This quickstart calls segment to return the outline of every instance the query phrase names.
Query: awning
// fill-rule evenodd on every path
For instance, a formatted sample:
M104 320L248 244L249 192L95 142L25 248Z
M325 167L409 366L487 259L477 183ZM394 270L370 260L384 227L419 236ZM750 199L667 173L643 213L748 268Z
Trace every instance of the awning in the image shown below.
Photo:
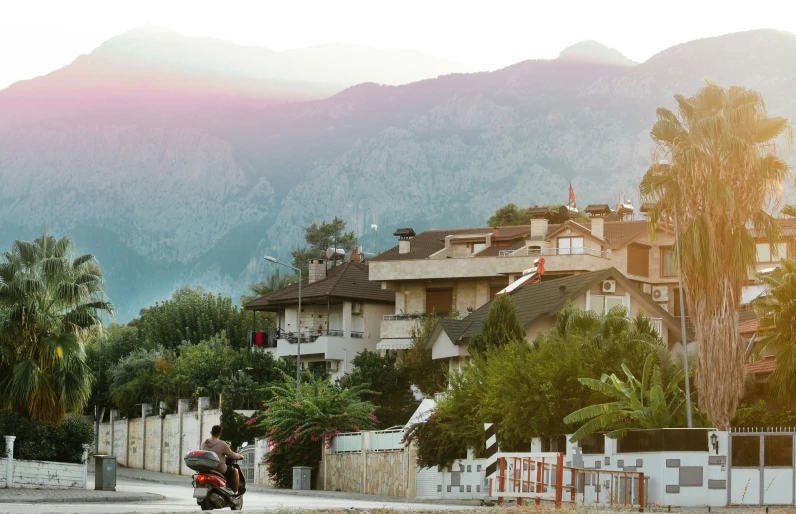
M743 286L742 291L741 305L746 305L766 292L768 286L764 284L755 284L757 285Z
M393 339L385 339L380 341L376 346L377 350L405 350L411 348L412 344L412 340L407 338L397 338Z

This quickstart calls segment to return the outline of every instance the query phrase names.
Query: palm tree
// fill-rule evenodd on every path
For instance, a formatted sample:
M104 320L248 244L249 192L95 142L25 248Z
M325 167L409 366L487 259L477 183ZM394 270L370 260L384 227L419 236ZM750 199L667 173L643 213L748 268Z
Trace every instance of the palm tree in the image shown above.
M768 291L752 305L761 317L758 330L762 336L756 345L758 351L762 352L768 350L775 354L775 369L768 379L768 388L783 402L794 403L793 392L796 388L796 260L783 260L780 268L768 275L761 276L761 280L768 286Z
M599 314L589 310L582 310L575 307L570 301L556 315L556 323L552 330L551 335L563 337L571 335L600 346L613 338L621 335L625 336L628 343L643 344L655 349L662 344L661 336L646 316L640 311L633 317L628 317L628 310L622 306L614 307L604 314Z
M564 422L568 424L588 421L574 433L570 441L575 442L597 431L610 430L608 437L616 438L622 436L628 429L635 428L650 429L683 426L686 420L685 411L685 396L678 384L683 378L683 369L672 377L668 384L664 386L660 367L653 364L653 354L646 359L641 382L636 378L624 363L622 368L628 380L623 381L614 374L609 375L603 374L600 380L588 378L579 378L580 382L595 391L605 394L614 401L607 403L593 405L577 410L564 418Z
M768 116L760 93L735 86L725 89L708 82L690 99L677 94L678 114L659 107L651 135L657 146L654 162L643 178L640 189L644 200L654 204L648 216L651 233L677 220L680 228L680 256L686 300L699 343L696 381L701 409L708 414L717 428L727 430L744 390L744 350L738 327L738 310L742 285L754 271L756 256L755 240L750 232L751 226L763 232L772 243L778 239L778 226L769 212L777 207L782 181L788 177L791 168L777 154L779 140L791 138L791 124L784 118Z
M0 410L12 410L30 418L53 423L60 422L67 411L81 411L91 392L92 373L86 361L82 338L90 328L101 325L100 313L112 311L112 306L105 300L104 285L99 265L93 255L76 256L74 243L68 238L57 239L47 234L31 242L13 241L11 252L3 252L0 267Z

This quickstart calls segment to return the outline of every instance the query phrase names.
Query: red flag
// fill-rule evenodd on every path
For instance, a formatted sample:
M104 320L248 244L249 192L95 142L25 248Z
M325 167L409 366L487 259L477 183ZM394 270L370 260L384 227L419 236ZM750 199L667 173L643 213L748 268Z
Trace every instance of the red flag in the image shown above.
M570 182L569 189L569 202L570 206L574 209L577 209L574 191Z

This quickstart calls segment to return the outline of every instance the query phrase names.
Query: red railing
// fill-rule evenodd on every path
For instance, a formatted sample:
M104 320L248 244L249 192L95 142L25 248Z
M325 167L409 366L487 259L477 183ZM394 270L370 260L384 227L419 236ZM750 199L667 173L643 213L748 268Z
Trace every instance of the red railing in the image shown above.
M575 468L564 465L562 453L552 452L541 453L499 453L498 458L498 475L489 479L489 498L497 498L498 505L503 505L504 498L515 498L518 505L523 505L523 498L533 498L537 505L543 500L554 502L557 509L562 506L565 490L569 492L568 499L572 504L581 503L607 504L611 506L622 506L628 508L638 508L639 512L643 512L645 503L645 480L643 472ZM587 492L589 485L591 490Z

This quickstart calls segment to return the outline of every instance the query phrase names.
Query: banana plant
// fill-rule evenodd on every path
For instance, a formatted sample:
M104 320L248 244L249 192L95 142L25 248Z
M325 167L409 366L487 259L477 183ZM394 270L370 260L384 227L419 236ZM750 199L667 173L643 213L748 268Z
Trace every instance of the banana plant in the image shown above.
M564 422L568 424L585 423L569 438L572 443L598 431L608 431L607 436L613 438L621 437L627 430L635 428L649 429L685 426L685 395L679 385L683 378L683 370L674 374L666 385L664 385L660 366L654 363L654 357L652 353L645 361L642 379L638 380L625 364L621 364L627 380L622 380L614 374L609 375L603 374L599 380L588 378L579 378L580 382L591 389L609 397L612 401L593 405L577 410L564 418Z

